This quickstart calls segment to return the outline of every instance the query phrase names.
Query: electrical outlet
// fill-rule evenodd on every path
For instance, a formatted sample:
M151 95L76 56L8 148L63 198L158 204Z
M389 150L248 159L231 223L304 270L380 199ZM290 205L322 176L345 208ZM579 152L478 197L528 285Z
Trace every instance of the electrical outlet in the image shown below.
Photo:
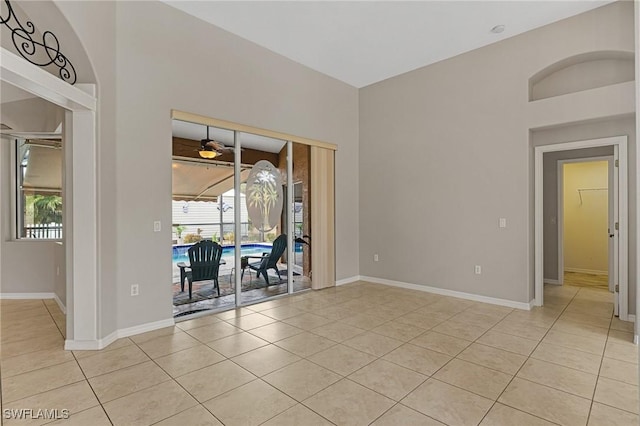
M161 221L154 221L154 232L160 232L161 230Z
M474 269L475 274L480 275L482 273L482 269L480 265L475 265L475 271Z
M506 218L500 218L499 221L499 227L501 228L505 228L507 227L507 223Z
M134 284L132 285L131 286L131 296L138 296L139 294L139 286L138 284Z
M378 254L374 254L374 258L373 256L374 262L378 262L379 260L379 256Z

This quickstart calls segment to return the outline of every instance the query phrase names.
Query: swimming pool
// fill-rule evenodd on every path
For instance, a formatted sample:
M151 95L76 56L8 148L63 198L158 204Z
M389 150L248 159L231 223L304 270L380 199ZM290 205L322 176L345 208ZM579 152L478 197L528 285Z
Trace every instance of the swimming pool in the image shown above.
M266 252L270 252L271 248L271 244L257 244L243 244L241 248L241 256L259 256ZM190 244L186 245L177 245L173 246L173 253L172 260L174 264L181 262L189 263L188 249L193 245ZM223 248L222 257L229 257L234 255L235 250L235 246L224 246Z

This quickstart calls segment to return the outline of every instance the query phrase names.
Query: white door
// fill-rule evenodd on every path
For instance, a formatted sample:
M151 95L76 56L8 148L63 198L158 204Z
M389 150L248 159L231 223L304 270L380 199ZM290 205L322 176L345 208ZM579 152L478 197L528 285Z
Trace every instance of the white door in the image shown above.
M614 144L614 158L612 170L609 176L612 181L609 186L612 190L609 195L613 197L613 203L610 203L610 213L609 220L609 290L614 293L614 315L619 316L619 270L620 266L619 261L619 179L619 146Z

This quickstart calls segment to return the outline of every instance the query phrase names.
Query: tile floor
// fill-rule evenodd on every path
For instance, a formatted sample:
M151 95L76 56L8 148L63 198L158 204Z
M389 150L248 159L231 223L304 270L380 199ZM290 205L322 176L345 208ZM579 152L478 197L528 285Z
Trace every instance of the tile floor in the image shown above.
M524 311L358 281L350 285L298 295L179 323L171 327L119 340L102 351L65 352L63 348L64 317L53 301L0 301L2 310L1 384L3 409L31 408L68 409L72 417L49 424L82 425L332 425L574 425L638 425L637 347L632 344L632 324L613 319L609 293L598 290L566 286L545 288L545 307ZM30 421L5 419L3 425L48 423L42 419Z

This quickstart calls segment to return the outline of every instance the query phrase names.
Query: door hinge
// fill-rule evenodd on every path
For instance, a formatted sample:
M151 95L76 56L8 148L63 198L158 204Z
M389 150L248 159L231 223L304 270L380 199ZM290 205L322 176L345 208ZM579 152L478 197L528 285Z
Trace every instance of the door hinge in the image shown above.
M619 284L616 284L615 287L615 292L618 293L619 293Z
M619 230L619 224L620 223L616 222L614 228L615 226L615 230Z
M615 167L619 167L619 160L615 160Z

